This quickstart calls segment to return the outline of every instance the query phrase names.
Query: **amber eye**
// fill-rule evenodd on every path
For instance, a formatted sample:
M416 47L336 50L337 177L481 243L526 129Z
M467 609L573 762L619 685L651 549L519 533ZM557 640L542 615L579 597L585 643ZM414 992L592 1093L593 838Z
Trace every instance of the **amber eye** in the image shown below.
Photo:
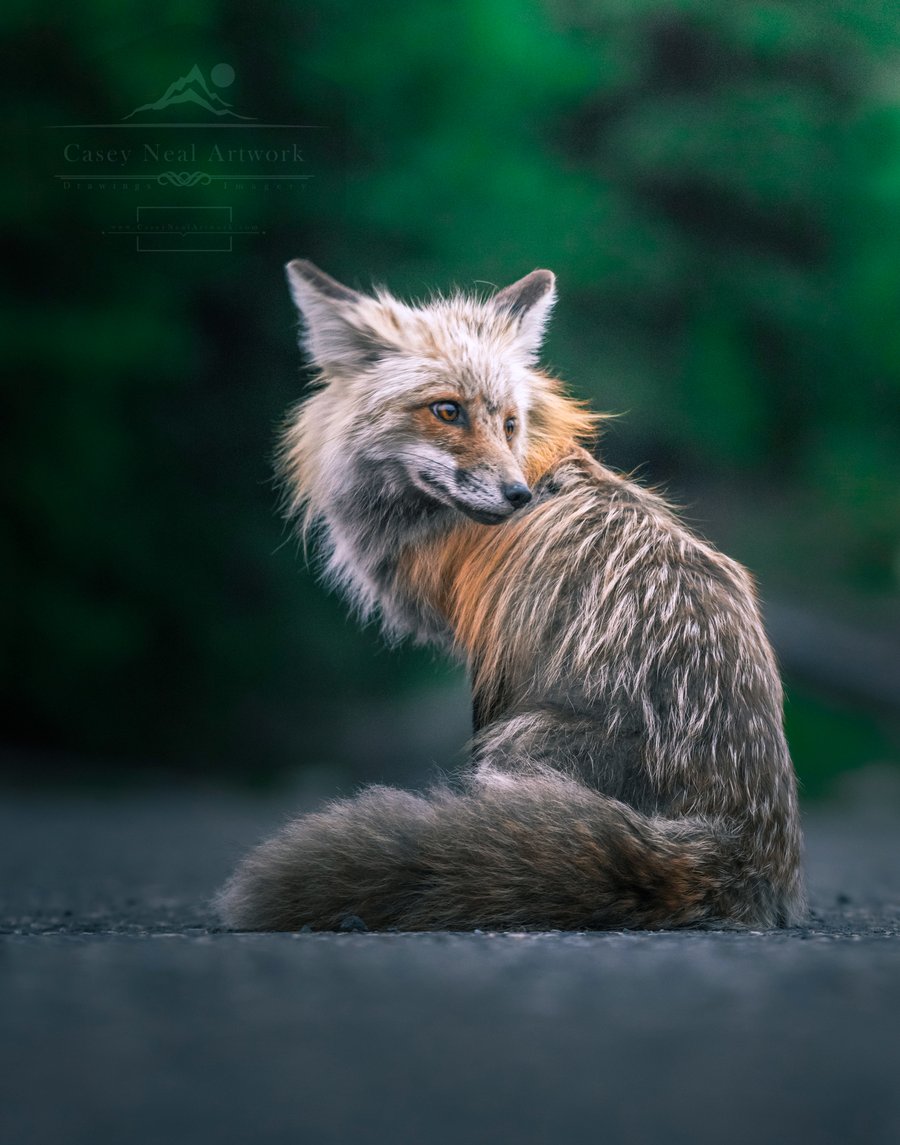
M431 405L431 410L437 418L446 423L453 423L459 421L462 413L461 407L458 403L450 401L440 401Z
M508 440L512 438L515 433L517 424L515 417L510 417L505 420L504 427L506 437Z

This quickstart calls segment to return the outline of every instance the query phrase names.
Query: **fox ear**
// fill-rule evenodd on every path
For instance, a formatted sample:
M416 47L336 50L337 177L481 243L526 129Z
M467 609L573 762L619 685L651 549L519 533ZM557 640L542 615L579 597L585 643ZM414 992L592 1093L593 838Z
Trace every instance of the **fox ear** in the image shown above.
M304 332L302 342L315 365L327 374L347 374L353 372L378 359L378 348L374 335L362 319L360 308L369 300L363 295L341 284L307 260L298 259L287 263L286 272L290 291L303 320Z
M531 355L536 354L540 346L548 317L556 298L555 275L547 269L536 269L526 276L495 294L491 300L494 307L507 313L517 326L521 346Z

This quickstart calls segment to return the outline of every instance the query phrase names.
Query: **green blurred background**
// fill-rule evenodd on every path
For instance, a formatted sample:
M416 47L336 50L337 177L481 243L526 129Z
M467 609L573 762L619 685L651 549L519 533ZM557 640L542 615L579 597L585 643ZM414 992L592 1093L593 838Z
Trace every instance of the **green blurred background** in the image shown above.
M756 572L786 675L788 733L807 796L828 792L843 771L898 760L900 538L900 8L871 0L766 4L729 0L498 0L272 3L92 1L70 11L11 1L1 13L7 173L1 184L4 258L1 527L2 768L12 780L209 774L256 782L341 755L343 728L356 724L356 759L379 738L398 697L440 736L444 696L461 696L459 671L423 652L386 649L319 588L278 516L270 461L280 420L304 383L282 263L308 256L337 277L363 288L377 280L409 298L453 285L504 284L540 265L557 271L561 295L545 359L600 408L619 413L601 444L604 459L665 487L695 525ZM160 165L144 164L132 187L111 177L135 172L96 153L159 139L168 147L297 145L303 159L220 163L226 179L184 187L157 182ZM126 230L137 206L229 207L237 233L227 251L141 250ZM203 128L218 118L195 104L136 113L126 122L163 127L112 127L196 67L250 127ZM289 170L309 177L281 182L249 175Z

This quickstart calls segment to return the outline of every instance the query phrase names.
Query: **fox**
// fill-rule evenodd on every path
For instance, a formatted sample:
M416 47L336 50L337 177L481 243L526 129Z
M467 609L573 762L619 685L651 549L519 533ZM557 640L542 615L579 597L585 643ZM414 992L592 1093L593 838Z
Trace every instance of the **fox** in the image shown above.
M305 542L314 537L325 578L364 620L378 619L390 643L406 637L444 650L464 662L472 687L473 736L465 769L418 794L379 784L295 819L244 857L215 900L225 925L239 930L664 930L689 927L775 928L796 925L806 915L796 780L783 729L782 683L749 572L688 528L661 494L604 465L597 455L598 415L567 394L560 380L538 365L545 327L556 298L556 275L542 268L489 295L459 292L408 305L380 287L367 294L345 286L303 259L287 264L288 283L301 320L301 341L316 372L311 391L289 415L278 454L287 514Z

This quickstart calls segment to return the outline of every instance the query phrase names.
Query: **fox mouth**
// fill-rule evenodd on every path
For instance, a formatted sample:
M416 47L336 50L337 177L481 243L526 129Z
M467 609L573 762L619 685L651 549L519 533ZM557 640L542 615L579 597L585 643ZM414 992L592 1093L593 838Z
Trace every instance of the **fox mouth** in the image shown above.
M473 508L457 502L457 507L467 516L478 523L491 526L499 525L510 518L513 514L514 510L504 513L490 512Z
M499 525L510 518L516 511L515 507L511 506L502 510L491 510L475 507L456 496L445 487L444 483L437 479L426 471L420 470L418 474L419 478L432 495L441 502L451 506L478 523L491 526Z

